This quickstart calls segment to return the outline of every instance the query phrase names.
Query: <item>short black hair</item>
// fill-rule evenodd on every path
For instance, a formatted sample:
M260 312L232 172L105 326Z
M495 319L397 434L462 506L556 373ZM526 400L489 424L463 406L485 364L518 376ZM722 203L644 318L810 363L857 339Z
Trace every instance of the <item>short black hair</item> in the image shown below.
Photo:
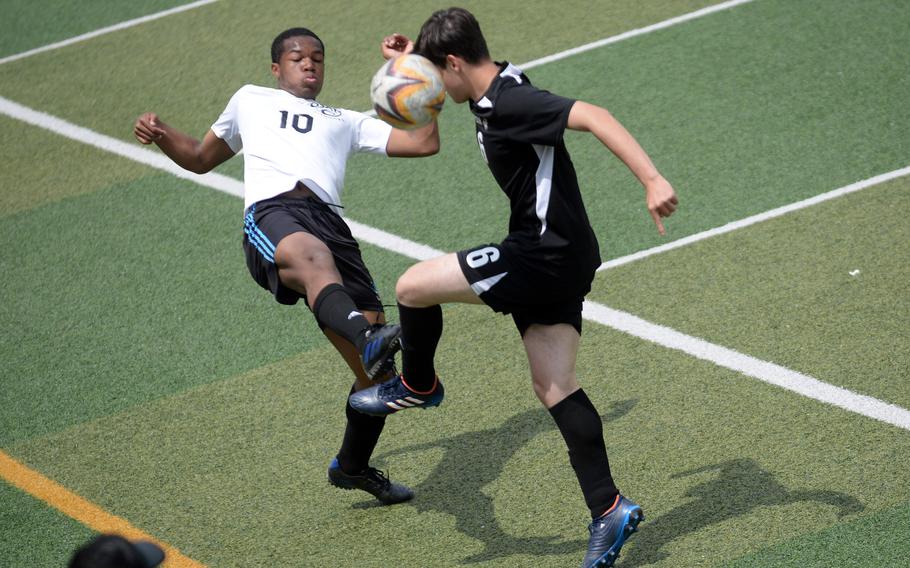
M278 63L282 54L284 53L284 44L285 40L294 37L308 36L316 39L322 48L323 52L325 51L324 43L314 32L306 28L300 27L294 27L286 30L282 32L273 40L271 48L271 62Z
M472 13L463 8L453 7L434 12L422 26L415 44L415 52L425 57L439 67L445 67L446 55L451 54L462 58L469 63L476 63L490 58L488 48L478 22Z

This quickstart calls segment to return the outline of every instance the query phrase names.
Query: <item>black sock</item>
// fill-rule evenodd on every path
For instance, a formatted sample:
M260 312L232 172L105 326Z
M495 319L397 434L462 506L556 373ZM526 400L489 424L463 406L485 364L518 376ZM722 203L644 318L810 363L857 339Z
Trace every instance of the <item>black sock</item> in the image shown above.
M321 327L330 329L349 341L362 350L366 332L370 327L370 323L357 308L350 296L341 284L331 283L323 288L314 301L312 310Z
M618 493L611 475L603 435L602 421L595 408L583 390L580 389L548 410L556 423L568 447L569 458L578 480L587 505L591 512L592 518L598 517L611 507Z
M413 390L421 392L426 392L434 388L436 375L434 364L434 356L443 328L442 311L439 305L422 308L414 308L399 304L399 318L402 331L401 339L402 363L402 374L407 385Z
M384 427L385 417L370 416L356 411L346 402L347 425L341 447L337 455L338 461L343 472L350 474L358 474L368 467L369 461ZM352 386L351 393L355 392Z

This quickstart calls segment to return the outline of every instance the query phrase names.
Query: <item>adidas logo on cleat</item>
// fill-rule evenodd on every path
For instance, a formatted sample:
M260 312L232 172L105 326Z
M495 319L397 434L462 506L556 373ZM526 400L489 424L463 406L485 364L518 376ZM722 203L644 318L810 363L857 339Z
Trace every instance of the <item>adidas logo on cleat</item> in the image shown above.
M389 401L385 404L396 411L401 410L405 408L412 407L423 404L427 401L415 398L409 396L402 399L398 399L394 401Z
M384 416L410 408L428 408L438 406L444 398L444 389L442 383L437 379L433 389L427 393L416 393L407 388L400 375L384 383L350 394L349 401L351 407L362 413L377 416Z

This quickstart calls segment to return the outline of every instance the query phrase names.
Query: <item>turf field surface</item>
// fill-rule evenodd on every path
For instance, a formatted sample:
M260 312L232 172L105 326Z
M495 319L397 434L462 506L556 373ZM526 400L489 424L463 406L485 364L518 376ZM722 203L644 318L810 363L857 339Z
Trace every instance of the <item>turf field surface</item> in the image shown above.
M419 492L412 504L382 509L364 496L332 489L323 478L340 440L348 374L304 309L278 306L248 278L239 252L240 200L132 159L6 115L0 117L5 164L0 173L3 242L0 451L93 505L181 552L190 561L209 566L561 566L577 564L585 548L584 510L559 434L530 391L523 351L509 320L476 307L449 306L438 365L450 391L441 409L390 418L374 463ZM535 84L609 107L639 139L680 194L681 208L661 240L643 209L640 190L625 168L589 137L571 132L567 138L607 261L908 166L907 42L910 17L900 1L755 1L529 69ZM908 558L908 430L775 387L735 371L587 321L578 365L581 382L603 415L611 464L620 487L644 506L648 518L621 556L619 566L899 566ZM903 409L908 408L907 230L898 216L908 203L907 179L899 178L823 204L599 273L589 300ZM268 85L267 46L278 30L300 24L316 29L329 48L325 103L365 110L367 81L378 64L377 41L392 30L413 34L435 5L411 2L405 16L354 2L342 18L330 4L290 17L284 4L262 1L205 5L71 45L0 65L0 97L129 145L134 116L151 109L190 132L202 134L236 88L248 81ZM357 157L349 168L344 201L349 219L442 251L502 238L507 207L476 154L468 111L449 103L441 116L443 149L438 157L411 161ZM532 2L472 3L496 56L521 64L710 6L710 2L565 3L558 17ZM12 484L0 484L0 565L62 566L71 550L97 530ZM4 3L15 30L0 47L0 58L179 5L174 2L146 3L144 11L98 1L72 17L67 6ZM411 259L378 244L364 244L364 255L387 302ZM239 157L219 171L239 180Z

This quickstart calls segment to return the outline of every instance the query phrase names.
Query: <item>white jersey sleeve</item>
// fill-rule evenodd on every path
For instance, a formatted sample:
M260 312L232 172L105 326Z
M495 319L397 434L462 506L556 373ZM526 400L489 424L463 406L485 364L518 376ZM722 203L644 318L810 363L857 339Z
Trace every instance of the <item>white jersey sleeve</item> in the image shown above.
M237 118L238 98L239 92L232 97L224 110L217 120L210 128L216 136L226 142L231 149L236 153L242 149L243 145Z
M361 113L356 113L356 124L357 135L355 139L355 146L351 149L355 152L371 153L387 155L387 145L392 131L392 127L386 123L380 120Z

